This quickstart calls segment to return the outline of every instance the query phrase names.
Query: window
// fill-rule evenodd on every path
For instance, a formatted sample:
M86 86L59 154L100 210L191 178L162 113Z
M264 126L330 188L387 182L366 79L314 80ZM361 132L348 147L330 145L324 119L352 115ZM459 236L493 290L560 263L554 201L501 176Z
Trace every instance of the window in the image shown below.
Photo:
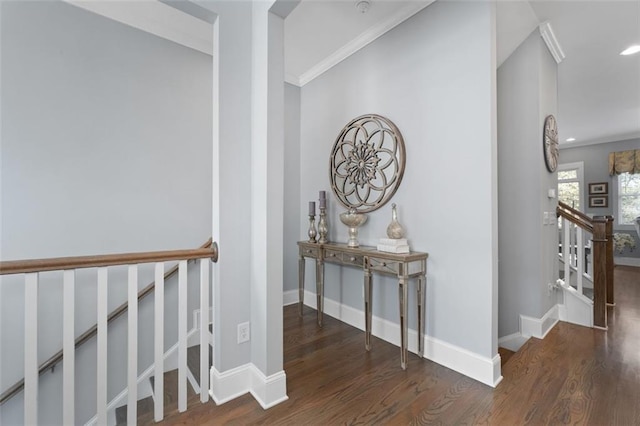
M621 225L633 225L635 218L640 216L640 174L623 173L617 176L617 202L616 221Z
M583 205L582 200L582 193L581 189L583 185L583 162L576 163L562 164L558 166L558 200L578 210L582 210Z

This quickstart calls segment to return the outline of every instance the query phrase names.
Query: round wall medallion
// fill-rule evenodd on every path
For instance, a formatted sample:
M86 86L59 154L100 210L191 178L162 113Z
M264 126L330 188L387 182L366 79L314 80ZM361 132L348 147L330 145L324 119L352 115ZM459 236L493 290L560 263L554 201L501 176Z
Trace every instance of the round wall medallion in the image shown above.
M356 117L344 127L335 141L330 158L330 178L332 190L342 205L349 209L354 209L362 213L373 211L383 206L394 194L402 180L405 164L405 150L403 138L397 127L387 118L373 114Z
M557 168L559 155L557 125L555 117L552 114L546 117L544 124L543 147L543 152L546 166L549 172L555 172Z

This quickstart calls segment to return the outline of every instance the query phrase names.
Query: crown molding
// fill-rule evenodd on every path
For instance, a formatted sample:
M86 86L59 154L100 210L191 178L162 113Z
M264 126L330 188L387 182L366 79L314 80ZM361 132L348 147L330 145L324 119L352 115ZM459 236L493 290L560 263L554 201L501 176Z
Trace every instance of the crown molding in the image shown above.
M550 22L547 21L539 25L539 30L542 37L549 51L553 57L557 64L559 64L566 57L552 29Z
M346 44L302 74L297 78L294 76L287 76L286 81L301 87L308 83L345 59L358 51L384 34L409 18L435 1L436 0L421 0L412 2L392 15L386 20L360 34L358 37Z
M138 1L134 2L114 0L63 0L67 3L132 27L204 53L209 55L213 54L213 32L211 24L158 1L154 0Z
M567 142L563 142L559 143L559 148L560 150L587 146L605 144L609 143L622 142L630 140L640 139L640 131L636 132L629 133L610 136L605 138L601 138L584 141Z
M286 83L297 86L297 87L301 87L300 79L296 76L292 74L286 73L285 74L284 79Z

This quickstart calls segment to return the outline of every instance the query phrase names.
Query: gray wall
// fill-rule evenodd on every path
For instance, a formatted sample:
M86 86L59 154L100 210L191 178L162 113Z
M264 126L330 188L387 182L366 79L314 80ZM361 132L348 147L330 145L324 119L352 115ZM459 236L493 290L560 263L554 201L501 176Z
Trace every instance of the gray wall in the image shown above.
M284 173L284 280L283 291L297 290L298 286L298 251L296 242L301 238L299 230L299 216L302 203L300 197L300 172L301 168L300 153L300 88L289 84L285 84L285 150Z
M640 149L640 138L592 145L569 148L561 148L560 157L560 163L584 162L584 185L582 189L582 195L585 205L585 212L590 215L614 215L614 208L615 194L614 190L615 178L609 175L608 168L608 156L610 152L614 152L635 149ZM589 183L596 183L599 182L608 182L608 208L589 208L589 200L588 187ZM640 239L634 229L629 226L620 226L617 221L614 221L614 231L619 232L627 233L633 236L636 240L636 249L632 252L627 249L621 254L614 251L614 256L635 257L640 257Z
M197 3L219 15L219 113L218 146L214 148L214 164L220 165L214 177L214 192L218 197L218 205L214 207L213 230L220 245L220 260L214 271L216 282L226 284L214 286L214 364L220 372L246 364L251 361L250 344L237 344L237 325L251 320L251 261L249 247L251 239L252 217L251 193L252 121L252 56L252 17L251 2L202 0Z
M60 2L1 2L2 105L0 223L2 260L197 247L211 235L211 155L212 112L211 57ZM5 278L0 283L2 358L0 366L3 389L23 377L23 289L21 283ZM39 358L42 362L61 347L61 278L46 275L40 288ZM95 322L95 273L79 274L76 298L77 335ZM87 393L79 383L78 422L95 413L95 386ZM113 273L110 280L109 310L121 303L126 296L123 274ZM78 377L93 381L91 364L83 364L83 357L96 359L89 345L78 353ZM119 333L114 331L115 353L109 355L109 367L126 366ZM110 376L109 398L122 389L124 377ZM52 394L41 394L42 404L52 404L61 389L51 385ZM140 348L140 372L146 366L151 352ZM147 285L153 272L141 272L139 287ZM141 329L153 310L141 307ZM7 404L2 409L4 425L12 423L5 418ZM126 320L112 329L123 330ZM55 414L46 419L59 423ZM175 321L167 317L168 329Z
M398 206L399 221L405 226L412 250L429 252L427 287L427 335L489 358L496 354L497 342L493 342L493 301L497 272L494 268L496 237L493 225L495 192L495 140L492 135L495 61L491 61L494 47L492 6L488 3L454 2L436 2L303 87L301 93L300 195L297 212L299 220L298 239L307 239L307 201L318 199L318 190L327 190L328 202L329 236L332 241L346 242L348 231L337 216L343 211L330 189L328 167L331 148L342 127L357 115L376 113L387 117L397 125L406 140L407 160L403 181L393 199ZM362 310L362 270L326 265L325 297ZM398 293L396 280L375 276L372 314L398 323ZM382 237L391 218L391 205L368 214L368 221L359 231L360 244L373 245ZM305 283L308 290L314 292L314 268L308 266ZM411 286L410 327L415 329L415 297Z
M556 302L555 295L547 293L547 282L555 282L557 274L557 241L556 226L543 224L543 212L551 212L555 216L557 200L546 197L548 189L557 189L557 173L548 173L542 154L542 131L545 117L550 114L557 116L557 67L538 32L534 31L498 69L498 125L499 249L499 337L519 332L519 316L522 314L540 319Z
M282 26L278 19L268 15L268 2L197 0L199 5L215 13L218 17L213 30L219 41L214 61L218 61L218 87L214 88L219 110L219 127L213 136L214 166L218 165L213 185L214 214L212 228L220 244L221 256L214 273L214 279L221 285L214 286L214 365L220 373L251 362L267 376L282 371L283 218L284 198L283 170L284 154L284 104ZM237 344L237 325L251 320L251 342Z

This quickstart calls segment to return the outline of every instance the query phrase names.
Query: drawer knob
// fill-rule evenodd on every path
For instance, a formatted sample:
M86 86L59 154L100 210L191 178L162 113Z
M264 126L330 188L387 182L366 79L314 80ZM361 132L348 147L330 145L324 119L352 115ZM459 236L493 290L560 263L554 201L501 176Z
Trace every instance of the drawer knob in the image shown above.
M313 250L309 249L308 248L307 253L312 253L312 251Z
M330 256L331 257L335 257L336 256L335 253L331 253Z
M351 257L350 260L351 261L353 262L357 259L355 257Z
M382 262L381 265L382 267L386 267L387 266L385 262Z

